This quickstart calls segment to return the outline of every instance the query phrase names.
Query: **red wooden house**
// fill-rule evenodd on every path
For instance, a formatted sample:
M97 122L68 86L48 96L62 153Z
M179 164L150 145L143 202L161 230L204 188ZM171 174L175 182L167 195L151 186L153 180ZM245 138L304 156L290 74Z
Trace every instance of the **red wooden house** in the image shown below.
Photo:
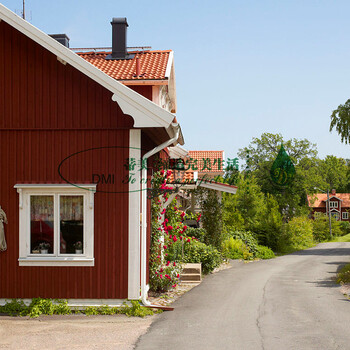
M113 47L109 57L103 58L105 65L128 66L130 84L122 84L104 72L83 54L78 55L65 46L68 37L63 36L62 43L42 32L0 4L0 205L7 215L8 223L5 227L7 250L0 253L0 303L9 298L65 298L80 304L116 303L125 298L136 299L146 299L147 293L146 276L149 210L146 191L152 171L146 160L170 145L183 144L181 129L174 116L176 101L172 55L170 51L154 56L162 56L162 64L156 65L160 70L149 79L145 76L151 71L139 62L149 54L129 53L124 41L116 38L125 37L126 19L113 19Z
M329 201L326 193L319 193L312 195L308 195L307 199L309 207L312 208L312 213L313 217L330 212L333 217L337 220L342 221L350 221L349 217L350 207L350 193L337 193L334 188L329 195Z

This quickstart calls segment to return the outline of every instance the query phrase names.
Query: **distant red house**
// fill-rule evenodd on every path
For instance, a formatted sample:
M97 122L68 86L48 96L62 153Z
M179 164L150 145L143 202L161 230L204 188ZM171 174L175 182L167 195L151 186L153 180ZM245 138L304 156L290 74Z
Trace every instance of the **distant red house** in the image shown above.
M350 193L336 193L336 190L333 189L329 195L329 202L326 193L319 193L312 195L308 195L307 199L309 207L312 208L312 214L315 218L318 215L328 213L329 210L331 214L336 220L343 221L350 221L349 217L350 207Z
M163 152L163 157L167 157L166 146L184 143L180 127L175 118L176 100L172 52L162 54L161 64L156 59L148 66L137 63L139 54L128 53L125 44L114 43L109 57L102 58L106 65L121 66L128 64L128 72L135 72L129 88L115 79L125 79L121 76L113 77L98 68L66 47L68 39L65 35L52 38L22 19L0 4L0 124L0 205L7 215L8 223L5 227L7 250L0 253L0 304L10 298L65 298L81 304L117 303L121 299L138 299L147 295L146 266L150 216L149 200L145 200L146 191L152 172L152 158L156 152ZM112 19L113 30L124 36L127 24L125 19ZM159 57L145 52L142 57ZM148 77L154 66L157 72Z

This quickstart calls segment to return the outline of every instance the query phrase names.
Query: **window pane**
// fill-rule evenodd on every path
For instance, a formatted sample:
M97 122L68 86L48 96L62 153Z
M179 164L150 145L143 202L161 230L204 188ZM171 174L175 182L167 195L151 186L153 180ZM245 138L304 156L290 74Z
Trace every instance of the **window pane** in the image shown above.
M83 215L84 211L83 202L83 196L60 196L60 253L67 254L83 254Z
M52 254L54 246L54 196L30 196L30 210L31 230L30 234L31 244L31 253Z

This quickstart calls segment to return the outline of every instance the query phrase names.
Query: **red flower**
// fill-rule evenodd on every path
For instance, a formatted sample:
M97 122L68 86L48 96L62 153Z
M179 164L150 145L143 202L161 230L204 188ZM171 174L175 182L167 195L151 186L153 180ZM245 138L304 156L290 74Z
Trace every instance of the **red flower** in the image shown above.
M169 266L170 265L170 261L167 261L167 264L165 265Z
M161 273L160 277L162 280L163 277Z
M175 235L174 234L173 241L176 242L177 240L177 239Z
M167 249L167 246L165 245L162 247L165 249Z
M190 242L190 238L188 238L187 242Z
M165 256L168 256L168 253L165 253Z
M166 218L164 221L164 223L168 223L168 219Z
M187 230L187 226L185 225L184 224L183 231Z
M183 218L185 216L185 212L182 212L180 216Z
M170 224L167 228L168 230L172 230L173 228Z
M179 278L180 276L180 274L176 274L178 275L175 277Z
M198 222L199 222L201 218L201 214L200 213L196 220Z
M171 170L168 170L166 175L168 178L171 174L172 173Z
M171 287L175 288L177 285L175 284Z
M174 210L177 211L177 207L175 206L174 205Z
M176 266L176 262L174 260L173 265L174 266Z
M180 236L180 240L184 239L182 238L184 237Z
M163 176L164 174L164 170L161 170L160 174Z
M165 210L166 212L165 207L162 212L161 213L161 214L165 214Z

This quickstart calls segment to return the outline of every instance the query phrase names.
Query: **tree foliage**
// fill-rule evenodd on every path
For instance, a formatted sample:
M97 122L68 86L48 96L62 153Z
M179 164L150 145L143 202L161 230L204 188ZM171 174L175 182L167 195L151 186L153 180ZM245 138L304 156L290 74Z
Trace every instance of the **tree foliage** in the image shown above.
M330 131L332 131L335 127L335 129L340 136L341 138L341 142L345 142L345 144L346 144L350 143L350 99L348 99L345 103L338 106L338 108L333 111L331 115Z

